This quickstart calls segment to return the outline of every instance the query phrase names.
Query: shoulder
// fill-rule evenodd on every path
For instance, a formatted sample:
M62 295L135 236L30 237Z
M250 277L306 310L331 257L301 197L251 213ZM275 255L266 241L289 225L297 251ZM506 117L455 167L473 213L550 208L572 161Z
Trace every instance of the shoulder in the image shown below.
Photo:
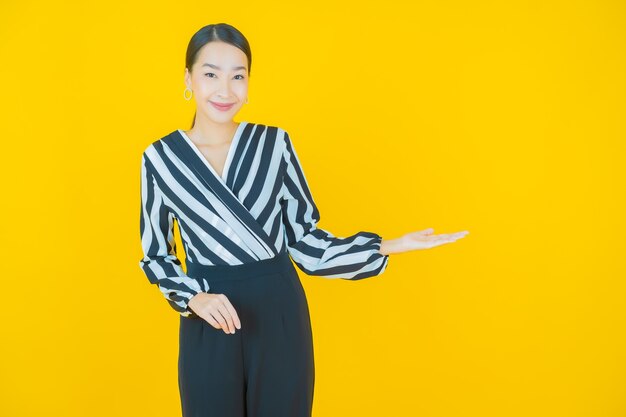
M259 123L246 121L247 126L246 127L248 134L253 140L262 140L274 142L284 150L291 148L291 141L289 133L283 126Z
M285 127L279 126L275 125L277 126L270 126L275 129L276 129L277 133L277 136L282 139L287 138L288 138L289 135Z
M277 127L278 133L277 137L284 148L284 151L291 152L292 152L293 145L293 141L289 131L285 128L278 126Z
M273 136L279 139L288 133L286 131L282 126L260 123L249 121L245 121L246 127L253 135L255 131L258 134L264 134L268 136Z
M289 133L286 129L281 126L273 126L276 130L276 134L275 138L278 145L282 150L283 154L289 154L292 152L293 146L291 138Z
M174 134L178 132L175 130L149 143L143 150L142 154L142 158L146 158L150 159L155 157L163 152L163 147L169 143L173 138Z

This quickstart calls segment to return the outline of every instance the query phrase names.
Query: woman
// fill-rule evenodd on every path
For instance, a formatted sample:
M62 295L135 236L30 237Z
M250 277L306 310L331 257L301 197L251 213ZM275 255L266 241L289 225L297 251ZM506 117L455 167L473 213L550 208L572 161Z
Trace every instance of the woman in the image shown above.
M282 128L243 121L235 124L233 118L247 100L252 53L246 38L231 25L221 23L203 27L191 39L186 53L185 98L195 97L197 111L190 131L176 130L149 145L142 154L140 227L144 256L139 263L150 282L157 285L173 309L180 313L179 354L179 384L182 409L184 417L199 416L241 417L246 416L303 417L311 415L314 383L314 362L311 326L306 296L291 259L305 274L356 280L382 274L387 267L389 254L428 248L457 240L468 232L434 236L431 228L392 240L383 240L378 234L363 231L343 239L317 227L320 217L289 135ZM186 255L186 274L181 267L174 240L174 219L178 224Z

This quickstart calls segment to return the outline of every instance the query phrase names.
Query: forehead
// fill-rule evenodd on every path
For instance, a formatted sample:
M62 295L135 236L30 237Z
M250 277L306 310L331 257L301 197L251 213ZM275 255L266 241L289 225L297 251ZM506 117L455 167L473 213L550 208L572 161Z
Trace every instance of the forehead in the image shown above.
M206 63L210 63L218 66L223 70L229 70L233 67L240 66L245 66L247 69L247 57L243 51L235 46L224 42L214 41L203 46L200 50L197 58L196 65L200 66Z

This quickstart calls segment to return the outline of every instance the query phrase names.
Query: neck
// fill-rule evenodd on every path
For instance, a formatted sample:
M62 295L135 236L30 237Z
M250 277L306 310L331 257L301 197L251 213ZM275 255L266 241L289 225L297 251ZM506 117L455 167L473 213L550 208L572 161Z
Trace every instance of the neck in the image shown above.
M195 142L208 145L221 145L230 142L234 135L234 132L237 128L239 124L232 120L222 123L217 123L213 121L196 116L196 121L192 129L186 132L189 137L194 139Z

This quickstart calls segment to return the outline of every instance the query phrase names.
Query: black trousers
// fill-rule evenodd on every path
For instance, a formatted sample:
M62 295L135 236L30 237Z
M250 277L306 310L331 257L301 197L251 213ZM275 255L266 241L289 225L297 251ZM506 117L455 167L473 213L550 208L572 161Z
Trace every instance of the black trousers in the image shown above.
M179 386L183 417L311 417L314 386L314 358L311 323L306 295L288 253L284 252L274 258L235 266L208 266L188 263L187 275L196 279L209 281L209 293L222 293L227 296L240 318L241 328L230 334L215 328L199 316L180 317L178 370L179 374Z

